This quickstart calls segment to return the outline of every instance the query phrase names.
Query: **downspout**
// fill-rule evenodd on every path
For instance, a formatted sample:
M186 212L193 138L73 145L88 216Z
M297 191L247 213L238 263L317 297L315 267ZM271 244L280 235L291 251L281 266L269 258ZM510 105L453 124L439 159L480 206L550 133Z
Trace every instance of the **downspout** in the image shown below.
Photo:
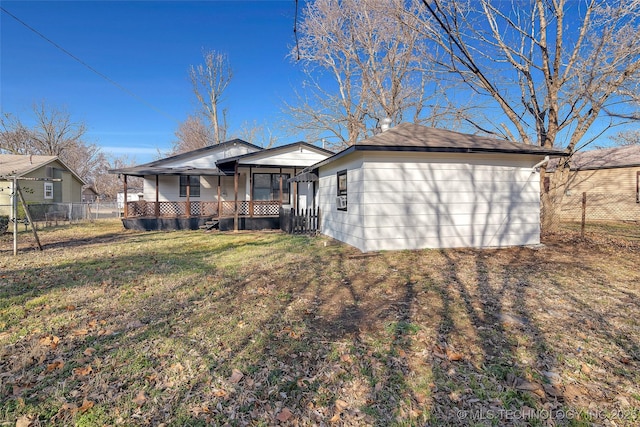
M537 169L544 165L548 163L550 159L549 156L545 156L545 158L532 167L532 169L535 173L536 169Z

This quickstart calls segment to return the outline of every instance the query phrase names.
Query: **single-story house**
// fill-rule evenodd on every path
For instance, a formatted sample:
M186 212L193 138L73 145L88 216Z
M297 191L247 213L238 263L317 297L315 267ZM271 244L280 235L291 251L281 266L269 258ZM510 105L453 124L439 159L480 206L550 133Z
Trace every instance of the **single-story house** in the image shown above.
M26 155L0 154L0 215L11 215L12 198L14 178L21 190L27 204L35 204L52 205L58 203L80 203L82 199L82 188L86 183L78 175L56 156Z
M386 250L462 247L498 247L539 244L540 240L540 175L536 167L548 156L565 156L562 151L422 126L403 122L397 126L362 141L307 168L300 181L318 179L317 202L321 212L320 230L323 234L353 246L364 252Z
M229 141L169 157L137 166L108 171L123 176L125 197L123 224L127 228L150 230L165 229L195 229L209 223L214 223L222 230L279 228L280 207L310 207L315 201L315 183L298 186L295 198L290 188L289 180L307 167L331 156L332 152L303 142L299 142L266 149L239 139ZM143 177L143 200L129 201L127 190L127 176Z
M195 228L212 219L224 230L278 228L280 208L319 208L321 213L319 232L365 251L459 247L500 247L538 244L540 240L540 183L539 166L549 160L549 156L565 157L563 151L404 123L335 153L301 142L264 150L243 140L234 140L138 166L109 171L123 175L126 190L126 176L144 177L143 200L126 202L123 221L126 228L150 229Z
M617 147L596 149L587 151L574 153L569 160L569 171L566 184L558 183L561 187L557 197L560 208L555 211L561 220L570 221L580 221L582 217L582 203L583 193L586 193L586 200L585 219L589 221L602 220L640 221L640 145L630 145ZM552 173L547 187L553 187L560 178ZM555 171L556 162L551 164L550 171Z

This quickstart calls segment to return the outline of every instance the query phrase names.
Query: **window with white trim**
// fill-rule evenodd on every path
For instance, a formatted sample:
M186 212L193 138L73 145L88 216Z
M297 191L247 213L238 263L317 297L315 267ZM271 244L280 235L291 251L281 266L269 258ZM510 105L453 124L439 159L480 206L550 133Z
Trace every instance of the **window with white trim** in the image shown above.
M51 182L44 182L44 199L53 199L53 183Z

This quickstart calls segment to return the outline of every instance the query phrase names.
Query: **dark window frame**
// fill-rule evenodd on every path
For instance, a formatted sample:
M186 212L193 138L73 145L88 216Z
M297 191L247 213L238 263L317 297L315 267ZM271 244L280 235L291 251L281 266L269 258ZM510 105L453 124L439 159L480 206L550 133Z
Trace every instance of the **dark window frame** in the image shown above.
M187 187L189 187L189 197L200 197L201 192L200 189L201 189L200 176L188 175L181 175L179 178L179 197L187 197Z
M253 174L252 187L253 200L258 201L283 201L283 203L289 203L291 195L291 187L288 181L291 177L291 173L279 173L257 172ZM256 184L259 180L256 176L269 176L269 186L268 190L269 194L268 199L261 198L256 193ZM280 191L280 176L282 176L283 184L283 193L281 198ZM258 189L266 190L268 187L258 187Z

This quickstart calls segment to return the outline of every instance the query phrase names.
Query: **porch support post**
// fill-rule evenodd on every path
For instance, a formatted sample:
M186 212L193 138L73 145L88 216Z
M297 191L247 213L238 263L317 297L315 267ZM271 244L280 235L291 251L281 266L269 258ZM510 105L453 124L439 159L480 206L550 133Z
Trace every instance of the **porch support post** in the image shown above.
M218 210L218 215L216 215L220 218L222 215L222 210L221 191L221 177L219 174L218 177L217 190Z
M253 193L252 174L252 167L250 167L249 170L249 188L250 192L249 211L250 217L253 217L254 213L254 206L253 201L254 197Z
M293 207L296 212L297 212L298 204L298 188L297 181L293 180ZM294 168L293 172L293 176L294 180L297 174L297 170L298 169Z
M238 232L238 217L239 213L238 204L238 187L239 183L238 170L238 161L236 161L234 167L234 232Z
M157 219L160 215L159 198L159 175L155 175L155 208L154 210L155 216Z
M18 225L17 221L18 209L18 197L17 190L18 192L17 176L15 175L13 176L12 191L12 208L13 230L13 255L17 257L18 247L18 238L17 240L18 232Z
M190 188L191 176L187 175L186 197L186 211L185 213L188 218L191 215L190 202Z
M123 184L124 198L124 218L128 218L128 191L127 176L125 173L124 178Z
M312 206L314 210L316 207L316 182L314 181L312 181Z
M298 210L298 188L297 181L294 181L293 184L293 203L294 211L297 212Z
M282 207L283 203L283 185L282 168L280 168L279 171L279 206Z

